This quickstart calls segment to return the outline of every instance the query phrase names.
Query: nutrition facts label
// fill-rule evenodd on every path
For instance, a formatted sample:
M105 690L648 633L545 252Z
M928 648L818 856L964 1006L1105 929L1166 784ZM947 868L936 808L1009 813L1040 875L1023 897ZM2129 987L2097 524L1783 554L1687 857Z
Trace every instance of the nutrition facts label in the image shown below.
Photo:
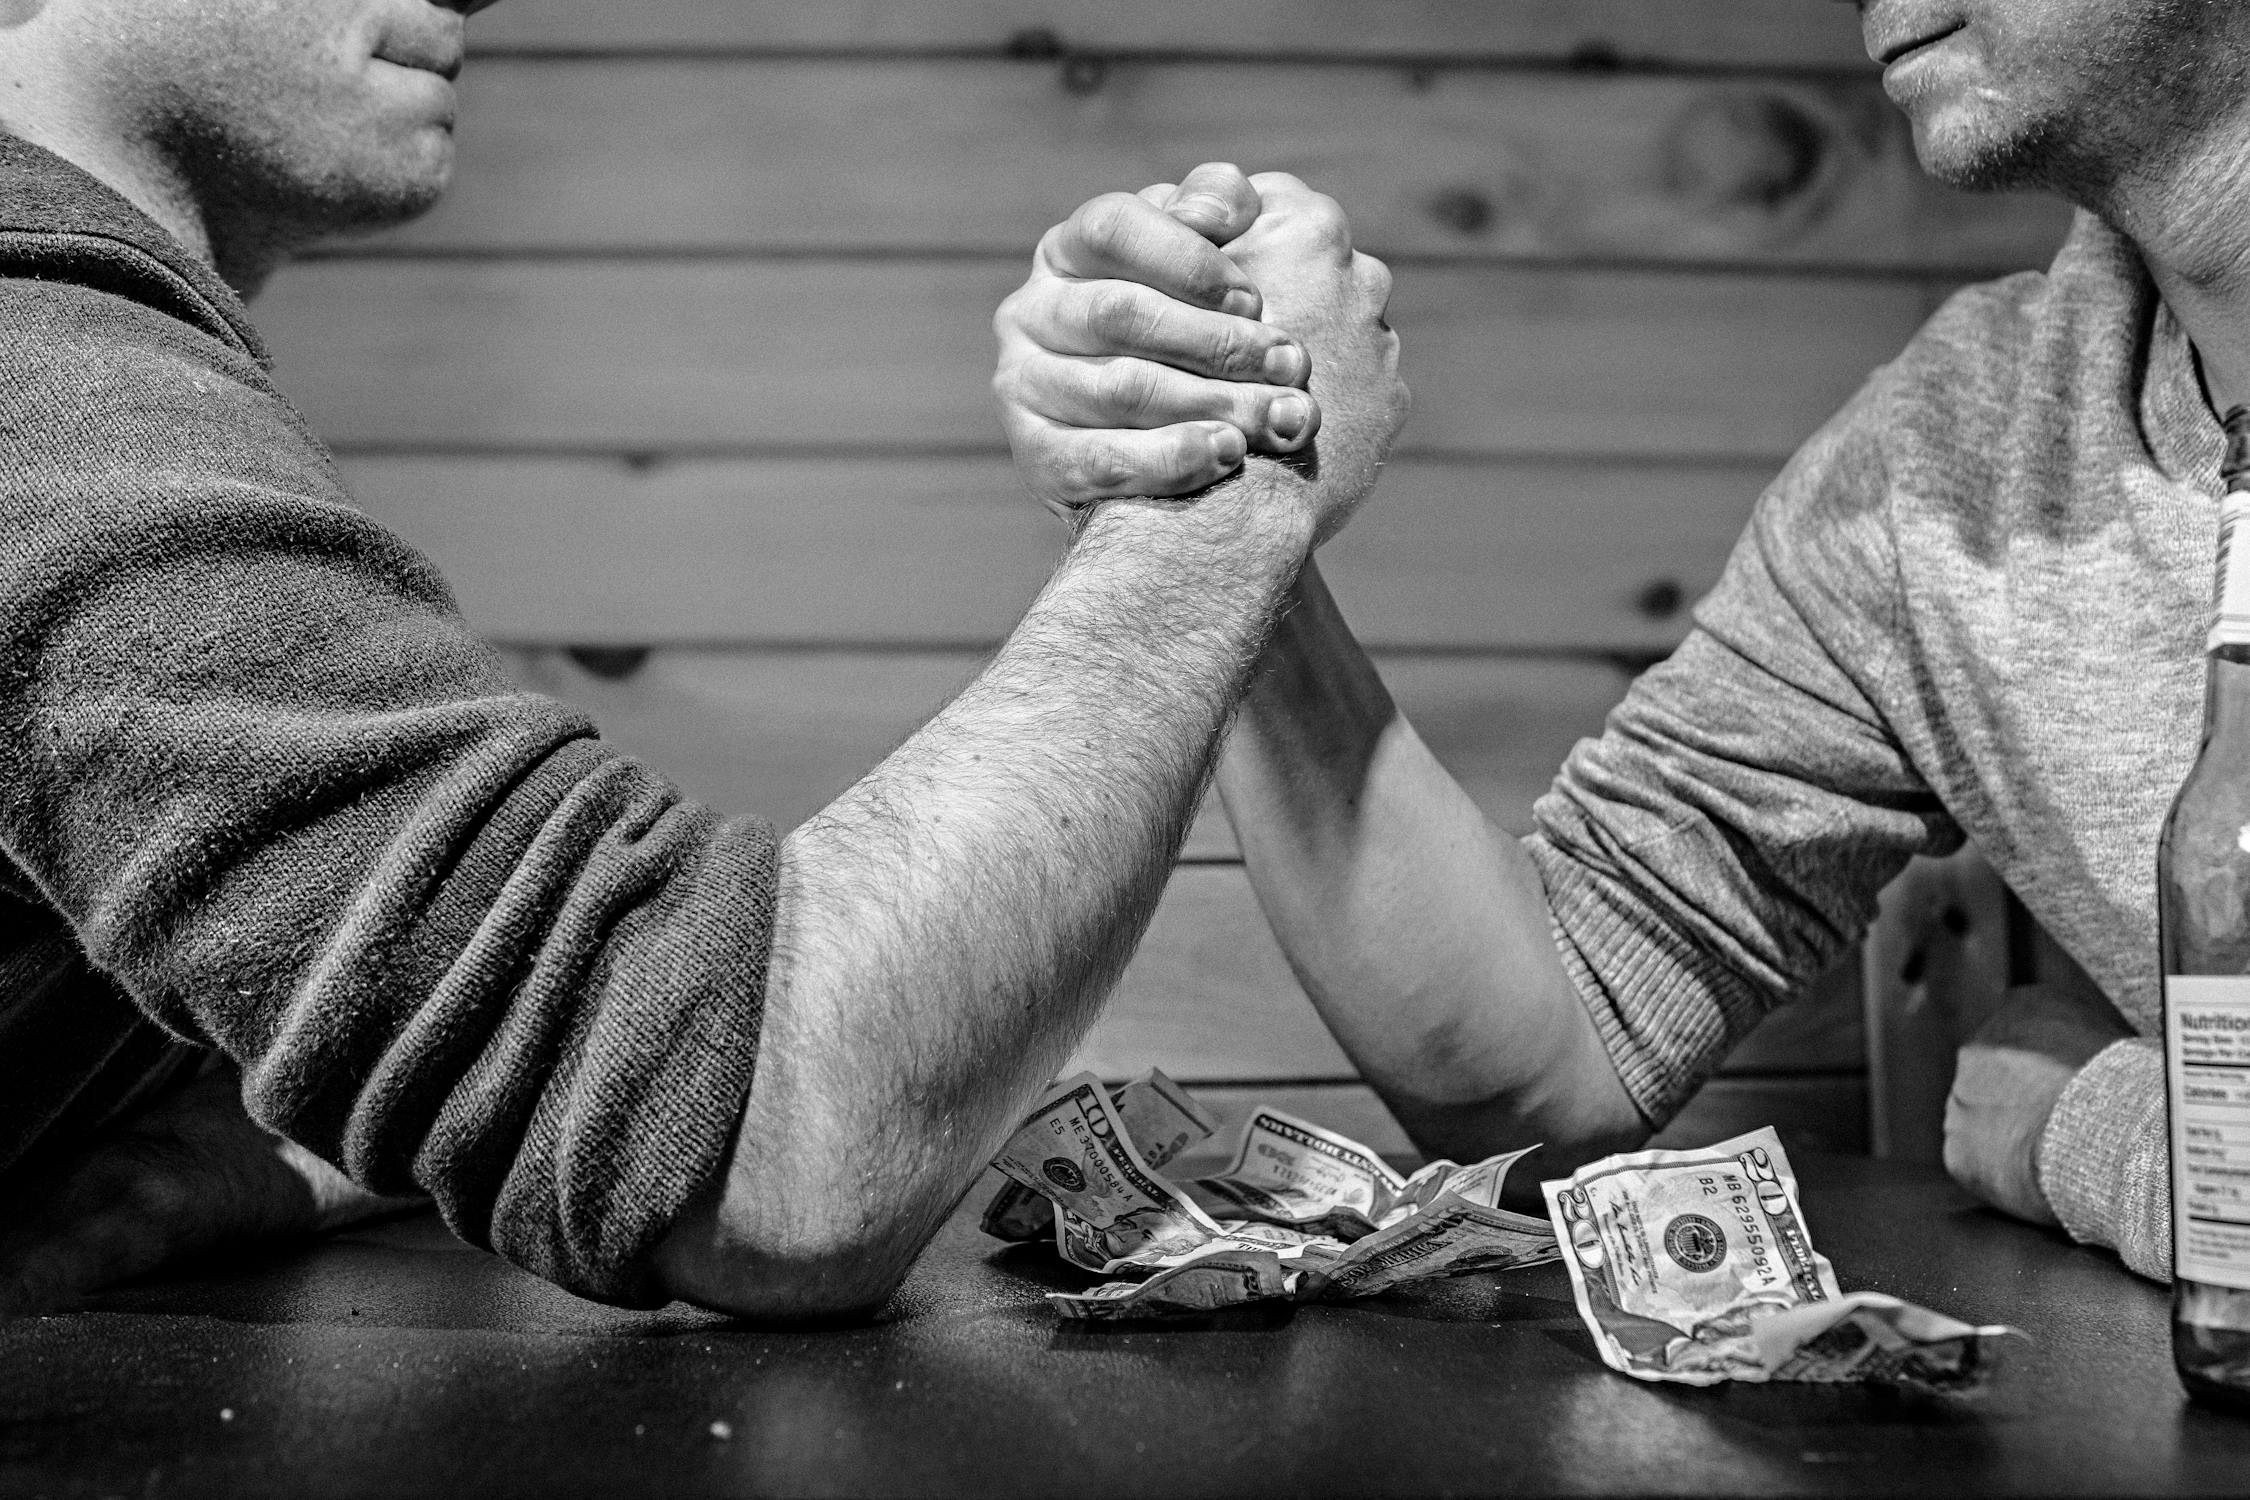
M2209 1284L2250 1290L2250 976L2174 976L2166 977L2166 1050L2170 1111L2176 1274Z

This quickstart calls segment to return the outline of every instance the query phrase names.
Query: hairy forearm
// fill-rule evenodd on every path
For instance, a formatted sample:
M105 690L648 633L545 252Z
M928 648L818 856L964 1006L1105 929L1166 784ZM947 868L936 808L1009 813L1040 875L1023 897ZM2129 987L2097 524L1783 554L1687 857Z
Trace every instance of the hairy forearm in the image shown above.
M1308 568L1239 714L1217 777L1258 897L1300 980L1342 1046L1422 1147L1467 1157L1544 1140L1540 1169L1552 1171L1638 1141L1646 1132L1555 949L1543 884L1516 841L1493 827L1400 715L1315 571Z
M737 1147L715 1199L676 1230L658 1266L678 1294L748 1312L843 1311L881 1297L1079 1039L1145 926L1208 773L1211 749L1310 542L1300 508L1276 497L1264 464L1190 506L1115 501L1094 511L1049 585L985 672L882 765L787 839L762 1051Z

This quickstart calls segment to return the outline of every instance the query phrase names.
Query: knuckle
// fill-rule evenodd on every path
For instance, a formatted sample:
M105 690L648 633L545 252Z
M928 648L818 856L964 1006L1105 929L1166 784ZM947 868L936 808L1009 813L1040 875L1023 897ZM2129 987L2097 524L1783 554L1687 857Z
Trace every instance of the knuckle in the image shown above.
M1053 452L1053 445L1035 424L1011 420L1005 426L1012 457L1019 471L1030 486L1043 492L1060 482L1062 465L1057 462Z
M1177 488L1198 483L1215 476L1210 446L1191 428L1182 428L1170 433L1162 451L1167 471L1163 479L1165 488Z
M1010 292L996 308L993 321L996 330L1004 331L1009 328L1020 326L1029 321L1037 301L1028 283Z
M1211 373L1227 380L1244 381L1263 379L1266 356L1276 343L1274 336L1264 326L1243 320L1232 320L1217 331L1206 356Z
M1101 347L1120 351L1135 348L1145 331L1147 320L1139 298L1130 286L1115 282L1105 282L1089 287L1080 308L1083 333Z
M1122 493L1132 485L1134 469L1115 442L1097 441L1085 444L1072 467L1070 478L1079 499L1101 498Z
M1354 256L1361 279L1368 289L1370 296L1379 301L1387 302L1393 288L1394 280L1392 272L1385 262L1378 258L1358 251Z
M995 371L992 384L994 395L1006 413L1042 410L1044 405L1040 398L1045 386L1038 376L1033 361L1003 362Z
M1012 364L1002 363L995 371L991 380L991 390L997 402L1005 409L1018 407L1023 404L1021 399L1022 379L1020 370Z
M1035 249L1033 257L1034 276L1053 273L1054 269L1066 261L1068 248L1076 232L1076 216L1075 211L1072 217L1051 227L1043 233Z
M1097 391L1105 416L1130 421L1146 417L1157 400L1158 384L1153 371L1143 364L1133 361L1118 361L1104 368L1097 381Z
M1214 250L1208 257L1199 257L1184 276L1181 288L1183 299L1195 305L1207 308L1219 307L1236 285L1234 279L1229 273L1232 263Z
M1139 221L1138 211L1148 206L1132 194L1114 192L1104 194L1081 205L1073 214L1070 222L1078 239L1089 246L1113 250L1131 238L1133 228Z

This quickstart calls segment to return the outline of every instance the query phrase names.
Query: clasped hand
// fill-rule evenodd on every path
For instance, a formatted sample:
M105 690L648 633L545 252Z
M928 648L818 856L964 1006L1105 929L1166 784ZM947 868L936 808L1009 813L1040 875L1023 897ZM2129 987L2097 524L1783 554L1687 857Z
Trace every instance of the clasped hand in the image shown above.
M1408 393L1397 373L1398 342L1383 317L1391 282L1383 263L1352 249L1348 223L1337 204L1286 173L1246 177L1230 165L1200 166L1181 183L1094 198L1042 238L1030 279L1003 303L994 321L1001 353L994 384L1019 470L1035 495L1061 511L1119 496L1183 496L1222 479L1255 453L1290 460L1293 498L1311 509L1319 540L1337 530L1368 491L1408 408Z

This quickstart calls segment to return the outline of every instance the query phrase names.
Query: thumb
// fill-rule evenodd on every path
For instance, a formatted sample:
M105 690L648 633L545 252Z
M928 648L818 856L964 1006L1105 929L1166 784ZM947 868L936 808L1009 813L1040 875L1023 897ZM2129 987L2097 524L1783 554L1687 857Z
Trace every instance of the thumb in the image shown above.
M1223 246L1236 238L1256 220L1263 207L1260 195L1247 176L1231 163L1206 163L1195 168L1177 186L1161 205L1170 215L1214 244Z

